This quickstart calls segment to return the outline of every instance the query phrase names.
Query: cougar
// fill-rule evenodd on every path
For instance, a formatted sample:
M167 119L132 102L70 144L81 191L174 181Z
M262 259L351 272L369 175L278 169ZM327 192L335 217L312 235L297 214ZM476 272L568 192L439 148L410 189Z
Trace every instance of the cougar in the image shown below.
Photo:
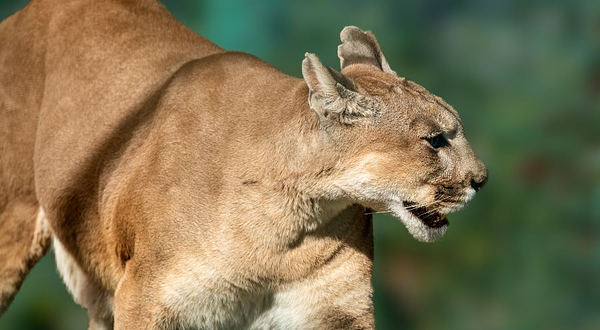
M392 71L373 34L352 26L342 29L337 53L340 60L340 71L325 66L316 55L307 53L301 62L303 80L289 76L250 54L224 50L180 24L155 0L35 0L0 24L0 311L7 308L30 269L53 246L59 273L76 302L88 310L90 329L374 329L371 277L373 258L372 212L388 212L399 219L415 239L430 243L443 236L449 225L445 215L463 207L485 183L488 172L469 146L458 113L445 101Z

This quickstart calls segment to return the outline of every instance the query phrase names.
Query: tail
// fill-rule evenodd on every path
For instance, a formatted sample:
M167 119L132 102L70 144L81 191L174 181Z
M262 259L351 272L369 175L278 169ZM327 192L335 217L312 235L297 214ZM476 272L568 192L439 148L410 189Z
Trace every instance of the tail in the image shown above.
M4 210L0 209L0 316L4 313L14 298L29 271L47 252L51 241L51 232L43 211L38 205L37 201L13 201L6 203Z

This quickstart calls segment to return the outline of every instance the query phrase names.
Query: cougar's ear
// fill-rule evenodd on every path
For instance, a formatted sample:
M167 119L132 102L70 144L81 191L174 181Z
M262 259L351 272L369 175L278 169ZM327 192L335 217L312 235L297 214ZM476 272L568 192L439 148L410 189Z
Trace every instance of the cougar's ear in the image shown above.
M302 63L302 73L309 89L309 105L319 116L322 122L338 122L346 124L351 124L365 117L371 116L375 114L376 110L375 102L365 95L357 93L351 80L342 74L322 64L318 57L314 54L306 53L305 58Z
M354 26L347 26L340 32L340 38L342 42L338 47L338 55L340 62L341 70L350 65L355 64L364 64L371 65L385 72L396 75L396 72L392 70L386 60L374 35L369 31L365 32Z

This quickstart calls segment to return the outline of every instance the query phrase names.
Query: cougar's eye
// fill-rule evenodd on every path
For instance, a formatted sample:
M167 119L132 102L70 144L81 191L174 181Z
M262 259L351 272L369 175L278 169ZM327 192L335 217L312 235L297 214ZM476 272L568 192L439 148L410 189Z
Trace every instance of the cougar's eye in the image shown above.
M444 138L442 134L439 134L432 137L426 138L425 138L430 145L434 148L436 149L447 146L448 145L448 141Z

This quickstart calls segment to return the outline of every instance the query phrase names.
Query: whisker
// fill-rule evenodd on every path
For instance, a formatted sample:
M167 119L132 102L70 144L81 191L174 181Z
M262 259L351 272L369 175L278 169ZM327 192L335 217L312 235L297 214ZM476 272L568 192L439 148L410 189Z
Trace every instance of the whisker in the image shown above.
M376 211L365 213L365 215L381 214L387 213L391 213L393 211L388 210L386 211Z
M404 207L407 211L429 206L435 204L440 203L449 199L453 197L451 196L445 196L444 198L438 199L428 203L422 204L417 204L412 206ZM394 211L389 210L385 210L383 211L378 211L368 212L364 215L383 214L391 213ZM438 207L434 209L429 211L423 214L429 214L433 212L433 211L437 211Z
M451 198L451 196L447 196L441 199L435 200L431 202L423 204L419 204L411 206L405 207L406 210L409 210L416 209L429 206L435 204L440 203L447 200Z
M428 211L421 215L422 216L426 216L430 214L437 213L437 212L439 209L440 208L435 208L433 209L432 209Z

